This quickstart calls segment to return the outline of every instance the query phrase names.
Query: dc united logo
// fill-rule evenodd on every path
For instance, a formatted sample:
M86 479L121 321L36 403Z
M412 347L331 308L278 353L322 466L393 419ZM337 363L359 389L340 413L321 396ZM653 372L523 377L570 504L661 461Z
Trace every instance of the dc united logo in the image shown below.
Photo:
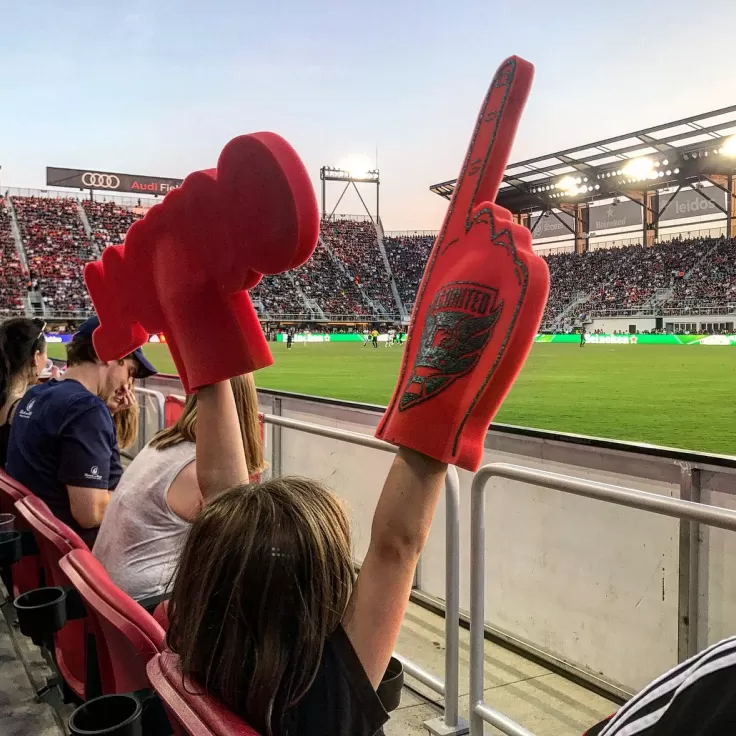
M410 378L399 403L399 410L407 409L437 395L474 368L489 341L502 310L503 302L497 303L498 291L486 285L473 282L451 282L437 292L428 310L417 355Z

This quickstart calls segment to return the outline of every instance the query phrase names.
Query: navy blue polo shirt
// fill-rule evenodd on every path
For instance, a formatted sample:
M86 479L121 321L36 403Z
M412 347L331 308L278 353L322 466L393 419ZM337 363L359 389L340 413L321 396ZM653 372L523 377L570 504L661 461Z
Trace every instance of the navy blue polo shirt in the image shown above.
M6 467L6 472L24 485L47 504L55 516L87 539L97 530L84 530L73 520L66 485L112 490L117 486L122 474L122 468L112 416L105 403L76 380L68 379L59 381L53 379L29 390L18 405L12 422Z

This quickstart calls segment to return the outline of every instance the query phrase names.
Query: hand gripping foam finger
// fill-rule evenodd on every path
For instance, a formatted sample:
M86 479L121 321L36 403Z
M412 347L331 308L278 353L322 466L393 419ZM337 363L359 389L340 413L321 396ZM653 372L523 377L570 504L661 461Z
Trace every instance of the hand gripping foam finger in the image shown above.
M509 211L494 204L533 77L533 66L519 57L511 57L499 67L484 101L444 224L431 252L415 302L410 331L395 392L375 436L469 470L477 470L482 459L485 434L525 360L538 329L548 294L549 276L546 263L533 253L529 230L512 222Z
M274 133L257 133L234 138L222 151L216 168L190 174L180 188L171 192L130 229L124 244L116 253L86 267L85 278L101 323L93 338L102 360L118 359L140 346L151 332L164 332L186 392L272 364L273 360L247 291L259 282L263 274L278 274L302 264L309 258L317 245L319 216L316 198L308 175L295 150Z

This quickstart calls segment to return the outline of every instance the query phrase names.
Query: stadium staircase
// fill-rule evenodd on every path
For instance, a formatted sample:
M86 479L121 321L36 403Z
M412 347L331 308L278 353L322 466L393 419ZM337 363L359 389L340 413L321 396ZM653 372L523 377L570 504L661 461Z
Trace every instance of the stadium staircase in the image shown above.
M561 312L557 314L551 324L552 331L556 331L562 328L567 318L575 309L575 308L589 300L591 294L588 292L579 292L576 296Z
M315 299L309 299L299 285L294 275L293 271L287 271L284 275L290 282L295 292L310 314L312 319L319 320L326 320L325 315Z
M101 256L101 252L98 244L93 237L92 229L86 212L80 200L78 203L78 210L79 216L92 249L95 255L98 260Z
M17 219L17 214L13 205L11 197L7 196L4 201L11 218L11 231L16 248L17 253L25 273L29 273L28 261ZM24 309L26 316L31 316L34 314L45 314L44 309L44 305L39 295L32 292L28 292L23 295Z
M670 287L665 289L658 289L654 295L642 305L640 310L636 315L645 314L651 314L671 299L674 294L674 287ZM719 247L720 241L715 241L714 245L703 254L683 276L683 282L690 279L694 270L700 265L708 260L714 252Z
M377 237L377 242L386 270L390 287L392 293L402 320L408 320L409 315L404 305L397 287L383 239L384 235L384 230L380 218L377 218L375 226Z
M322 236L320 234L319 241L323 246L335 265L357 288L362 297L365 304L372 310L372 314L376 315L387 316L387 311L383 305L369 297L359 282L356 282L355 278L346 265L335 253Z

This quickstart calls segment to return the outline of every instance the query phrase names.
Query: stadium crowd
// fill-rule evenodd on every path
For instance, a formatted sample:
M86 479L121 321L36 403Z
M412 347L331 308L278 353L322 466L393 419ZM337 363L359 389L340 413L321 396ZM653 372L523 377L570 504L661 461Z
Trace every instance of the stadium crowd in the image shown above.
M435 239L433 235L409 235L405 236L385 236L384 243L389 261L401 299L407 311L411 311L429 254Z
M646 248L639 245L616 248L593 250L582 254L564 253L545 256L550 272L550 294L543 320L543 327L549 327L567 309L565 319L572 320L591 313L621 313L640 308L648 301L672 290L672 296L666 303L672 307L687 295L700 298L712 295L709 302L723 301L724 290L708 286L712 279L730 270L724 262L734 245L727 246L731 241L697 238L685 240L673 240Z
M674 240L646 248L639 246L594 250L581 254L567 252L545 256L551 275L551 287L542 325L549 330L564 312L565 324L594 313L630 313L650 302L659 308L702 309L736 301L736 245L733 240L698 239ZM389 279L373 225L370 221L336 220L321 222L321 240L311 259L292 274L305 298L315 301L326 315L375 316L368 301L375 300L390 314L396 311L390 279L394 281L405 308L410 312L435 237L423 235L385 236L384 243L392 273ZM4 278L0 288L0 308L21 308L24 288L40 294L49 312L88 310L91 306L82 279L83 263L95 257L95 250L89 242L80 217L79 200L12 197L30 270L24 274L13 244L8 210L0 206L0 262ZM91 227L93 240L100 249L122 240L126 231L140 216L114 202L81 202ZM266 277L251 293L257 306L266 316L305 313L305 303L287 276Z
M305 305L295 290L292 282L287 275L275 275L271 276L264 276L261 282L251 290L251 296L258 310L258 301L262 304L263 308L262 312L266 314L283 314L298 315L306 313Z
M366 315L371 312L364 301L361 293L354 282L336 265L327 249L320 243L307 263L297 269L293 273L306 297L316 301L325 314L342 315Z
M25 278L12 235L11 228L11 217L5 203L4 198L0 197L0 310L15 310L22 309L23 305L22 289Z
M28 262L30 281L35 282L43 295L43 302L51 309L58 312L90 309L91 303L82 278L83 265L95 257L80 218L79 203L76 199L58 198L14 197L13 202Z
M378 244L375 226L369 221L341 220L330 221L322 220L321 225L321 235L325 243L344 264L354 279L370 299L377 300L388 313L395 311L395 303L387 277L385 265Z
M665 307L684 307L695 311L725 304L736 301L736 239L720 239L717 243L707 259L702 260L693 268L689 279L680 279L675 285L672 296L665 302Z
M100 250L108 246L122 243L125 235L130 226L141 217L128 208L122 207L112 202L100 202L85 200L82 204L90 225L93 239Z

